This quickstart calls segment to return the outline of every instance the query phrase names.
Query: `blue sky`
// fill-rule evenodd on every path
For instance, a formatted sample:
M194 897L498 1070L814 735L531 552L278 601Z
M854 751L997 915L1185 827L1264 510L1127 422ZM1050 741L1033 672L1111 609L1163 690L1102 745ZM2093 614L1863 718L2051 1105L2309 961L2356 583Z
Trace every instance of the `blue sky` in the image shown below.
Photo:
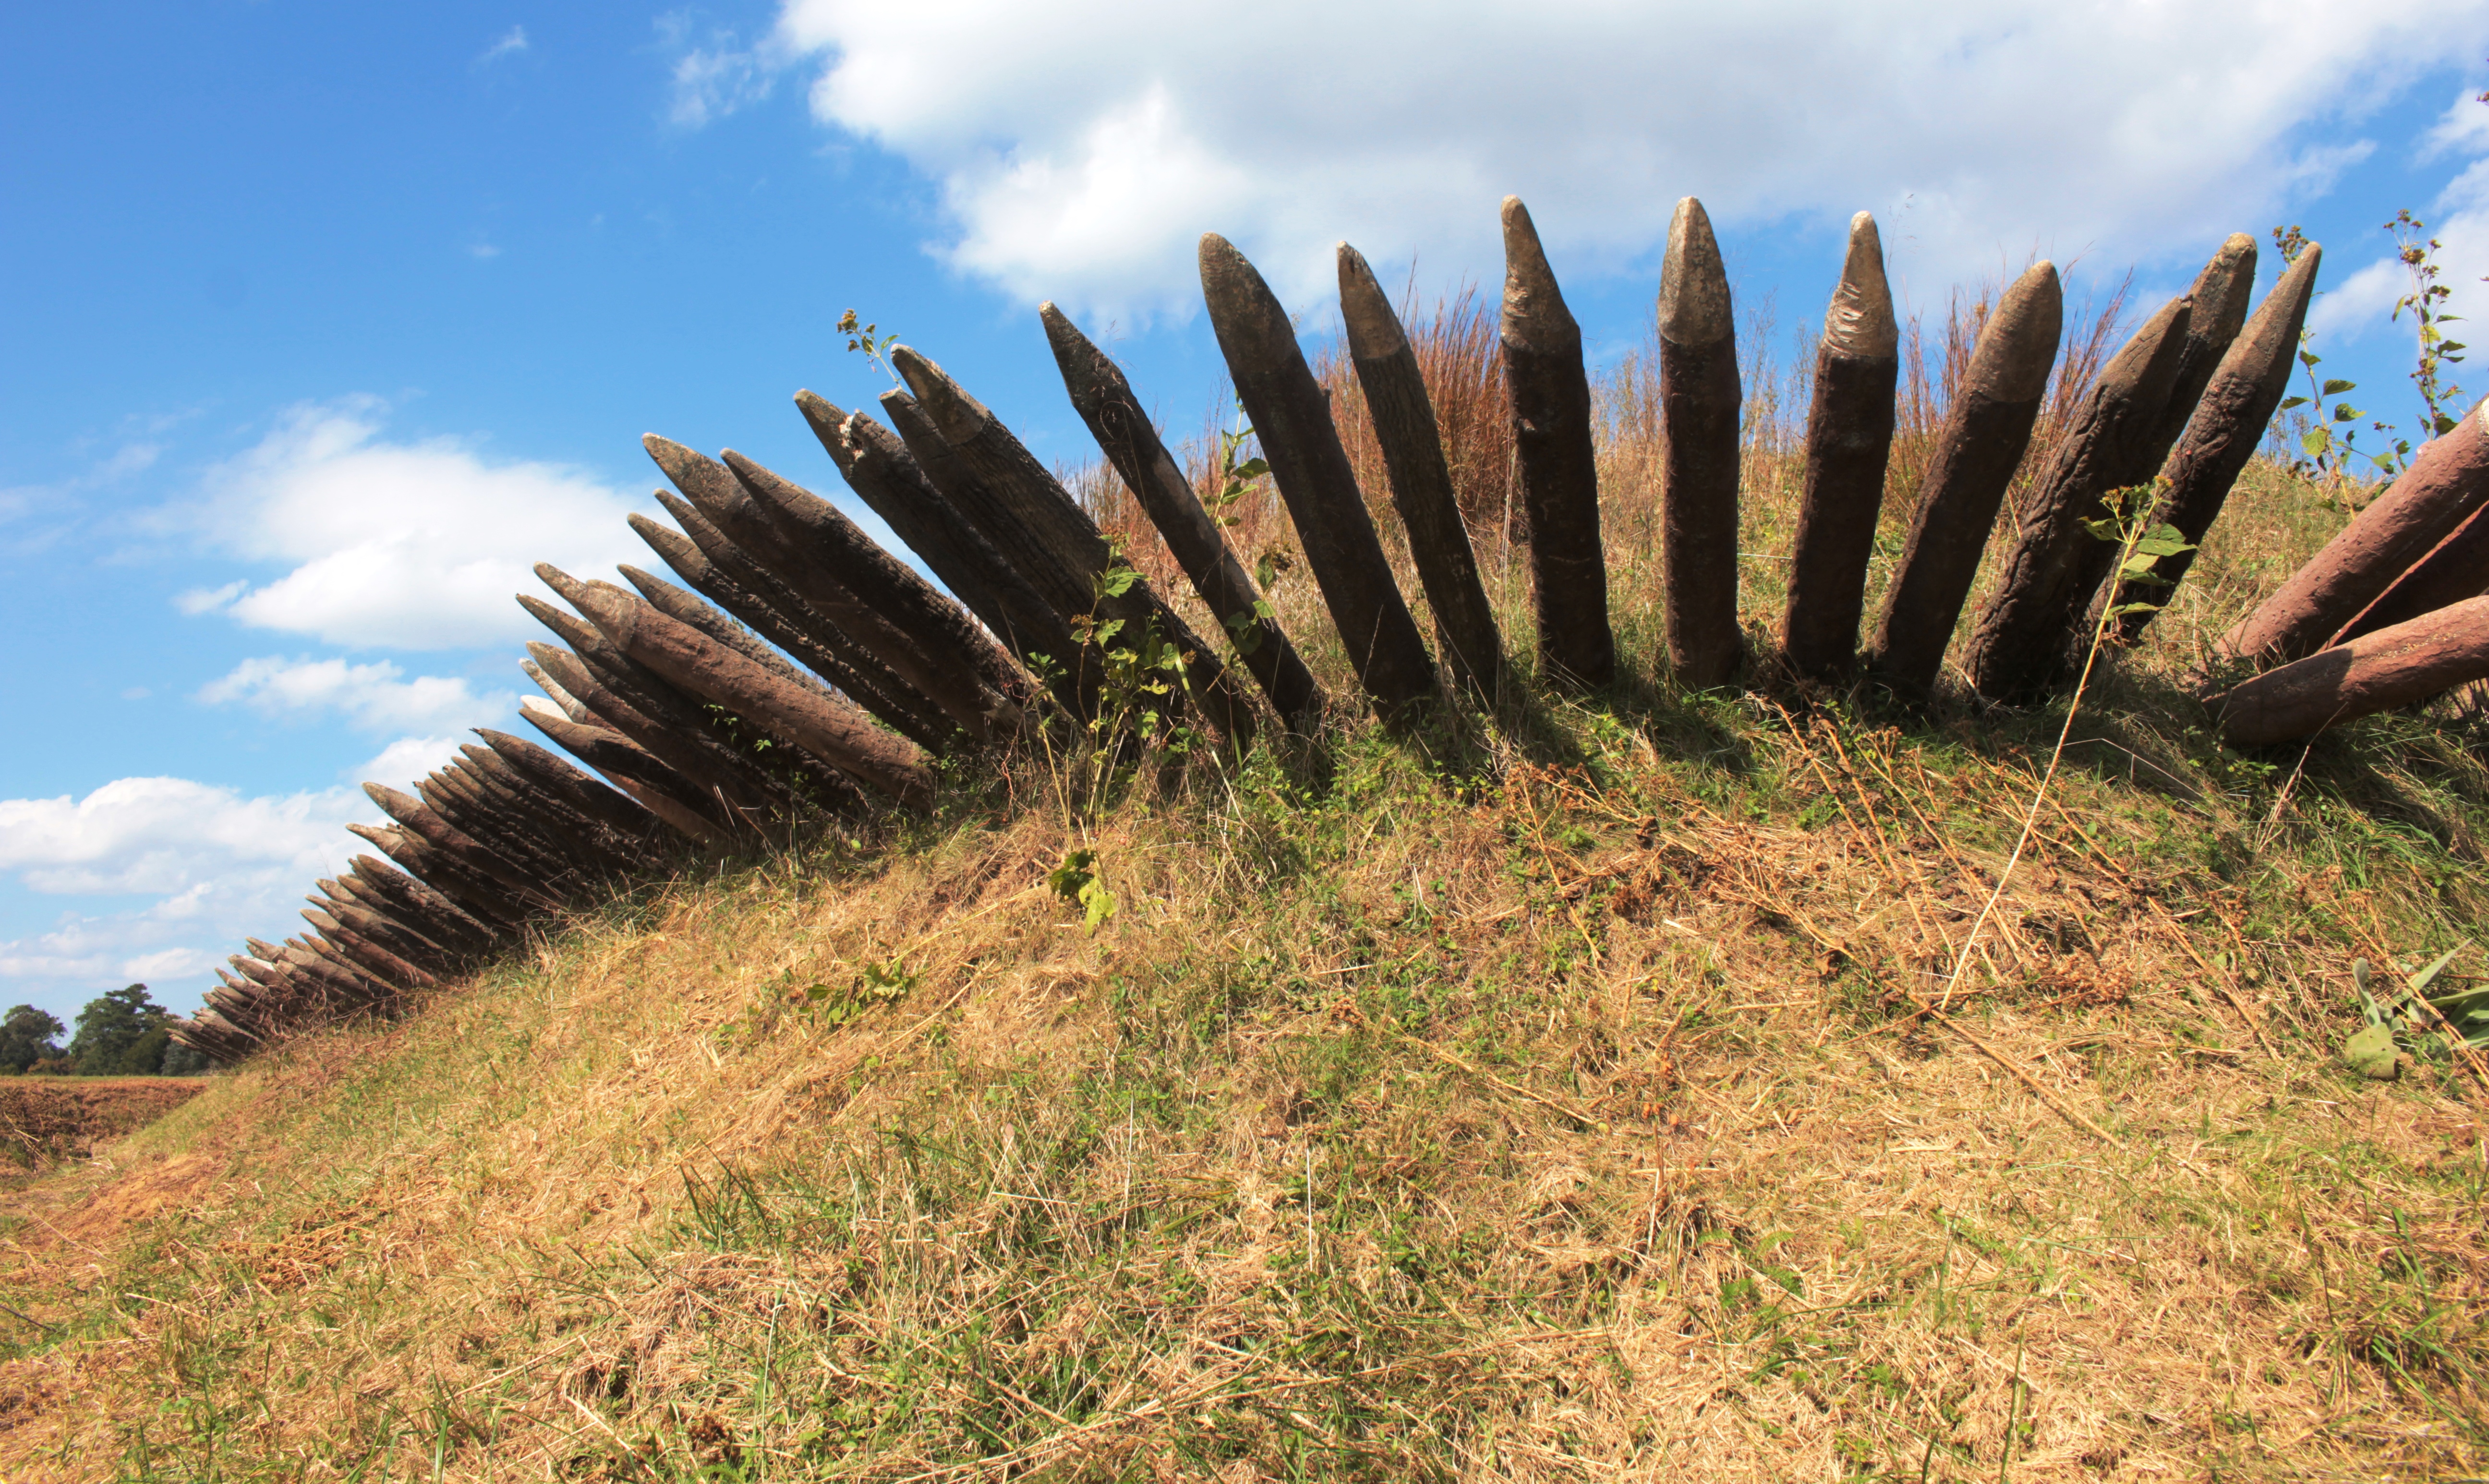
M1851 4L1456 6L798 1L674 11L502 3L387 8L203 2L13 9L0 27L0 266L15 290L0 362L0 1005L30 1001L61 1014L132 978L186 1008L243 932L282 937L312 876L344 862L363 777L404 785L474 725L509 725L527 619L508 599L536 556L586 572L646 558L620 521L656 481L637 435L738 448L809 484L836 479L787 399L800 385L853 406L883 385L831 329L850 306L944 362L1051 459L1089 453L1055 383L1033 305L1056 297L1113 346L1178 431L1209 410L1216 351L1190 305L1191 240L1206 229L1237 239L1318 330L1333 239L1430 292L1497 278L1496 204L1508 189L1528 198L1599 357L1641 343L1673 201L1700 193L1719 223L1742 301L1772 296L1784 328L1812 316L1831 285L1849 211L1875 211L1903 294L1921 305L2039 252L2074 263L2078 284L2135 268L2140 291L2174 291L2226 232L2298 221L2329 246L2321 348L2389 418L2413 412L2382 222L2405 205L2447 225L2449 275L2472 300L2489 264L2489 0L2397 15L2352 4Z

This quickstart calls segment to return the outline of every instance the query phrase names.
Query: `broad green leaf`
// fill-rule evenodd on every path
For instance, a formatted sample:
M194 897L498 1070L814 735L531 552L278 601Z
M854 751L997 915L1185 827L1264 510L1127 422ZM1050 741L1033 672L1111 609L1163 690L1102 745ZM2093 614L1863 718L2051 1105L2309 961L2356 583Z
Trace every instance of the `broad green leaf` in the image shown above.
M2286 411L2308 404L2309 399L2302 396L2294 396L2285 399L2279 405L2279 410Z
M2342 394L2356 388L2356 383L2348 380L2338 379L2328 379L2323 384L2321 395L2332 396Z
M2424 995L2427 987L2463 949L2470 945L2467 940L2449 950L2413 976L2408 982L2410 991L2416 995Z
M2328 453L2332 445L2332 440L2329 430L2319 427L2303 435L2301 441L2304 450L2311 456L2321 458Z
M2391 1079L2395 1074L2400 1054L2390 1027L2384 1025L2370 1025L2346 1040L2342 1052L2344 1061L2362 1075L2377 1080Z

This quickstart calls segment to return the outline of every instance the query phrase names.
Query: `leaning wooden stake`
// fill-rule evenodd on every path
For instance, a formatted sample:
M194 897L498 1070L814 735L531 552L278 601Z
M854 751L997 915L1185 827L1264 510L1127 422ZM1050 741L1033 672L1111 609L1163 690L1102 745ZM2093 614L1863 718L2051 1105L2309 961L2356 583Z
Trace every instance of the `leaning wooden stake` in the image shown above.
M2469 411L2454 429L2425 443L2392 485L2257 609L2224 635L2217 647L2225 656L2267 664L2296 660L2313 651L2383 593L2388 586L2489 500L2489 399Z
M806 389L794 396L800 414L855 493L931 571L944 586L999 635L1005 627L997 618L997 594L988 586L989 567L964 548L983 541L963 519L931 490L921 478L896 478L874 471L859 483L859 459L867 454L873 434L859 433L860 442L851 447L847 425L852 414ZM887 439L888 429L874 429Z
M795 539L795 543L844 585L906 631L928 637L944 653L968 667L990 692L1010 703L998 713L1005 724L1018 729L1031 722L1020 710L1035 693L1029 679L956 597L948 596L887 552L829 501L729 448L720 457L747 492Z
M707 845L731 844L741 822L715 799L670 765L621 732L557 715L533 700L522 704L521 715L558 745L605 776L677 831Z
M610 584L590 583L573 600L619 649L672 683L744 716L762 728L901 802L920 806L930 799L934 779L926 755L911 742L875 728L860 711L827 693L798 685Z
M1817 361L1805 453L1804 480L1780 640L1785 661L1793 673L1810 680L1831 684L1847 676L1855 664L1867 572L1878 523L1895 417L1898 372L1898 330L1877 231L1870 213L1853 215L1841 281L1826 312Z
M2200 271L2187 294L2191 305L2189 328L2166 406L2149 440L2164 459L2187 428L2202 397L2248 316L2258 260L2256 241L2246 233L2231 234Z
M1615 677L1615 646L1609 616L1590 398L1579 327L1565 303L1527 209L1517 196L1506 196L1501 211L1506 269L1499 333L1509 389L1519 485L1527 516L1541 669L1559 683L1603 686ZM1476 616L1468 615L1464 627L1474 629Z
M1068 621L1091 617L1123 623L1115 644L1128 647L1152 631L1185 657L1184 690L1210 723L1240 752L1249 745L1258 726L1248 700L1218 656L1159 594L1153 585L1125 568L1120 582L1108 583L1117 558L1093 519L1004 424L935 363L902 345L892 348L890 359L946 442L993 497L1010 507L1061 568L1087 589L1066 595L1079 607L1062 610Z
M1263 596L1140 406L1124 373L1049 301L1039 308L1059 369L1073 404L1127 487L1142 504L1202 601L1227 629L1233 649L1288 727L1308 730L1324 704L1324 694L1274 617L1264 612Z
M1342 316L1351 356L1387 469L1390 488L1435 623L1438 653L1458 678L1490 703L1498 699L1505 666L1501 640L1455 495L1434 410L1416 356L1397 315L1362 255L1344 242L1336 249ZM1504 348L1507 363L1515 359L1513 290L1507 286ZM1568 561L1561 537L1533 546L1533 555L1555 561ZM1540 383L1550 380L1551 357L1523 350ZM1606 634L1602 578L1596 614L1598 633ZM1591 547L1597 543L1595 485L1590 497ZM1560 625L1551 631L1542 601L1541 635L1568 632ZM1531 324L1545 325L1552 317L1541 302ZM1579 378L1579 335L1572 337L1574 375ZM1551 672L1574 674L1548 656ZM1558 604L1579 608L1581 599L1566 595ZM1533 465L1524 456L1525 481ZM1553 315L1563 315L1558 299Z
M2203 390L2182 438L2161 467L2162 489L2152 521L2172 526L2190 547L2200 543L2213 525L2233 486L2259 445L2288 385L2321 258L2321 247L2310 243L2277 282L2252 319L2233 340ZM2191 550L2158 559L2151 572L2157 582L2103 585L2103 602L2131 610L2115 619L2119 642L2131 643L2165 603L2171 589L2189 570L2196 554Z
M1331 418L1328 399L1306 364L1284 308L1253 267L1226 239L1208 233L1199 244L1199 269L1210 319L1239 396L1291 516L1310 568L1363 688L1377 710L1389 718L1434 695L1435 668L1396 584Z
M727 467L674 442L652 434L643 436L644 446L678 488L734 544L915 688L936 701L950 719L979 742L991 741L1016 727L1017 707L983 683L976 666L946 643L946 635L920 630L873 604L788 536L783 526Z
M2182 296L2161 307L2111 359L2064 430L2048 466L2020 503L2015 538L2003 561L1998 588L1978 619L1964 655L1964 668L1975 689L1992 699L2026 699L2046 692L2079 660L2090 633L2074 633L2115 545L2094 534L2085 525L2108 514L2103 498L2149 479L2160 459L2151 441L2167 407L2191 316L2191 300Z
M2210 702L2220 718L2224 740L2234 747L2253 747L2302 739L2341 722L2417 702L2460 685L2489 678L2489 597L2476 597L2364 636L2254 677Z
M1900 565L1887 591L1867 659L1871 675L1905 698L1924 698L1932 688L2003 498L2028 443L2058 347L2062 322L2062 289L2054 266L2043 260L2017 278L1989 315L1959 385L1922 484Z
M1668 659L1681 683L1701 690L1729 684L1741 665L1744 647L1737 615L1741 392L1730 288L1714 234L1700 201L1690 196L1679 201L1672 222L1659 300L1660 392L1666 439L1662 500L1664 604Z
M1097 674L1064 617L968 513L961 502L974 482L913 399L895 389L881 399L899 432L859 412L848 415L837 431L843 469L852 488L906 540L937 548L974 579L970 586L955 587L1017 660L1029 665L1039 656L1049 657L1050 689L1067 713L1086 721L1098 714Z

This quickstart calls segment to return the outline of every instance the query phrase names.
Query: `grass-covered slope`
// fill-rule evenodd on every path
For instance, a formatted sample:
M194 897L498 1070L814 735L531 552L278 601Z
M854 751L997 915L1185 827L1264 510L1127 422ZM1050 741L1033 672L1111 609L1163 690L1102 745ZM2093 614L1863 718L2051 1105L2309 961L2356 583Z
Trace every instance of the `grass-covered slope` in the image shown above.
M2446 1476L2479 1457L2482 1145L2458 1067L2368 1083L2338 1065L2355 953L2410 965L2467 932L2483 898L2477 859L2412 822L2434 812L2463 834L2474 775L2444 728L2403 718L2325 744L2283 798L2166 728L2144 681L2114 681L1949 999L1953 958L2021 830L2046 718L1891 728L1747 702L1550 717L1535 747L1468 755L1481 782L1361 730L1338 738L1325 773L1271 761L1079 816L1049 803L1037 767L870 853L837 842L682 882L615 907L399 1024L333 1033L240 1070L13 1228L0 1465L10 1478L1189 1477ZM1082 848L1115 906L1094 932L1048 876Z
M1075 762L1031 755L951 780L931 819L874 824L643 890L392 1023L331 1030L243 1067L153 1127L0 1209L0 1477L36 1479L987 1478L2454 1477L2482 1470L2485 1144L2469 1063L2418 1061L2381 1083L2343 1067L2355 956L2410 970L2475 933L2489 894L2479 719L2461 700L2349 726L2301 754L2224 754L2177 682L2224 626L2341 523L2321 493L2257 469L2148 642L2095 675L2053 786L2037 790L2065 712L1883 712L1871 697L1680 696L1653 677L1655 537L1631 439L1609 438L1609 559L1629 679L1611 695L1394 738L1343 714L1315 747L1273 747L1231 773L1197 756L1087 792ZM1788 540L1794 465L1760 443L1748 471L1745 586L1759 651ZM1337 695L1352 694L1308 584L1283 580L1275 602ZM1513 653L1531 651L1513 565L1494 552ZM1285 531L1249 509L1239 541L1283 544Z

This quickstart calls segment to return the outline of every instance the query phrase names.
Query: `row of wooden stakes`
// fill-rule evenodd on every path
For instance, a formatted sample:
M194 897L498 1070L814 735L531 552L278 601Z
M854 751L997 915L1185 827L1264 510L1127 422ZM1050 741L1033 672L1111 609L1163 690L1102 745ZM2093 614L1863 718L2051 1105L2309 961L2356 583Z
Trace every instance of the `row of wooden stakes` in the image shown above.
M176 1038L226 1063L309 1026L388 1008L681 854L775 837L806 817L925 807L940 761L1096 720L1114 704L1115 649L1159 642L1186 658L1162 719L1241 753L1266 724L1309 732L1330 702L1115 363L1049 303L1040 313L1073 404L1228 642L1210 644L1120 555L1071 493L989 411L930 360L898 346L882 422L799 391L796 405L845 480L940 584L885 551L829 501L730 450L714 460L653 434L644 443L674 488L655 497L676 525L631 520L678 583L625 565L629 588L536 568L566 606L519 597L561 642L530 643L524 668L549 698L523 712L563 753L491 729L410 794L365 785L391 823L353 828L379 851L317 885L306 936L249 944ZM1659 303L1666 667L1681 685L1874 683L1911 699L1933 692L1988 539L2029 446L2059 347L2063 296L2051 264L2022 273L1987 318L1950 403L1880 614L1866 626L1863 602L1895 424L1899 333L1874 221L1858 215L1820 339L1788 600L1769 656L1750 657L1737 605L1741 394L1729 281L1706 214L1689 197L1673 220ZM2109 360L2014 509L2000 584L1971 626L1959 669L1989 700L2025 700L2063 685L2100 633L2131 643L2165 587L2114 572L2118 548L2088 529L2112 492L2152 483L2151 520L2200 542L2273 418L2294 365L2321 250L2308 244L2250 316L2256 244L2237 235ZM1242 253L1213 234L1199 247L1204 298L1235 388L1367 705L1397 726L1465 691L1492 705L1517 673L1487 598L1414 350L1366 261L1338 249L1341 319L1436 642L1421 635L1285 308ZM2279 741L2489 673L2489 423L2475 411L2223 643L2233 656L2279 665L2211 699L2238 743ZM1617 673L1583 339L1520 201L1507 198L1502 331L1543 683L1595 690ZM2184 577L2184 553L2156 563L2160 585Z

